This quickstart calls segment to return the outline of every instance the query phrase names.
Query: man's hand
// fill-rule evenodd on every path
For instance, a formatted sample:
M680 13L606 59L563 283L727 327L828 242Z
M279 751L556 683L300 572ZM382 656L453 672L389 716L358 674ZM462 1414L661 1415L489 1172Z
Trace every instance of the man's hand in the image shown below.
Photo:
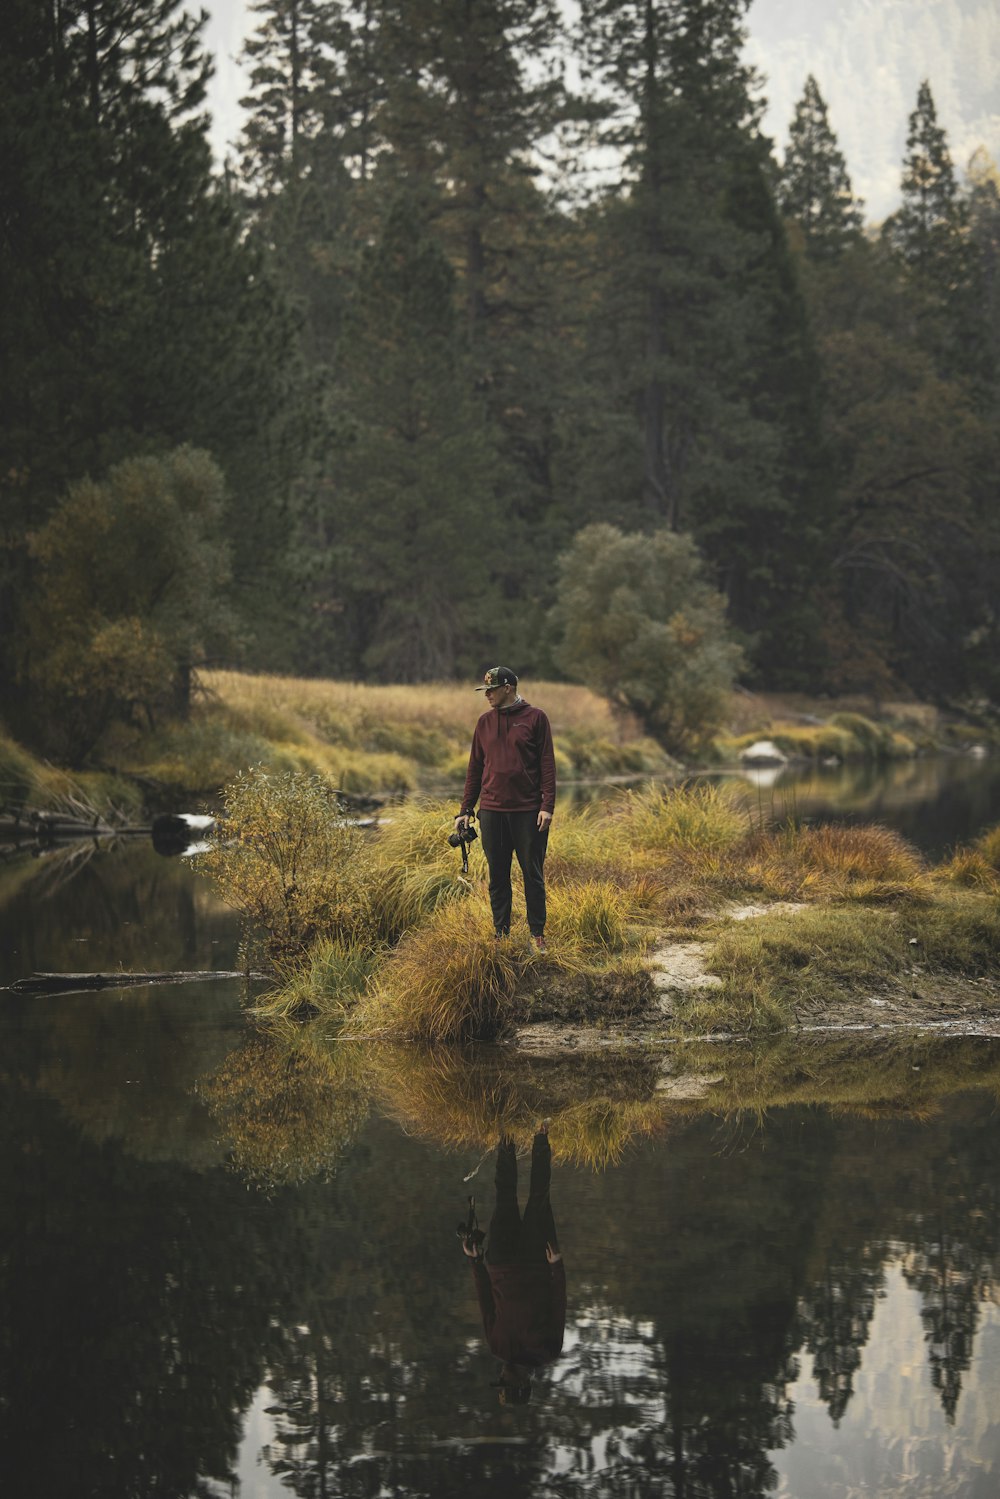
M544 810L540 810L537 817L537 829L541 832L546 830L552 821L553 814Z
M456 831L464 831L468 828L469 818L468 814L460 814L454 819Z
M468 1257L474 1259L478 1259L482 1258L482 1248L471 1244L467 1239L463 1239L462 1243L463 1253Z
M549 1264L552 1265L561 1261L562 1257L561 1253L555 1249L553 1244L546 1242L546 1257Z

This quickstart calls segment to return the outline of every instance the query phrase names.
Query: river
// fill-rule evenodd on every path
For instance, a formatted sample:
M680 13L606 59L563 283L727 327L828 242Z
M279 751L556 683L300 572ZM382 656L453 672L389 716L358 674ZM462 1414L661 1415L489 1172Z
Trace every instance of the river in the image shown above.
M3 1207L0 1470L18 1499L137 1496L632 1495L993 1499L1000 1490L1000 1047L984 1040L914 1038L879 1054L836 1039L757 1052L689 1048L674 1060L518 1062L504 1054L365 1050L314 1035L282 1042L258 1036L242 1017L239 983L221 982L35 997L3 993L0 1156ZM35 969L231 968L235 958L235 922L189 865L137 844L11 861L0 869L3 981ZM527 1403L504 1403L456 1225L474 1191L484 1226L494 1205L489 1142L506 1122L524 1150L540 1116L549 1115L554 1158L551 1199L566 1276L563 1352L535 1375ZM996 770L973 772L968 808L949 832L937 811L961 792L957 776L923 804L883 786L879 797L947 845L998 819ZM521 1154L522 1204L530 1162Z

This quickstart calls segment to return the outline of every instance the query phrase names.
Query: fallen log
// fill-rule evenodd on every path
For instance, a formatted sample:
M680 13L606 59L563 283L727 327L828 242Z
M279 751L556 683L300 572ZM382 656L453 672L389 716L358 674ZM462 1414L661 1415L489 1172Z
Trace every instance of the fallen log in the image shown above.
M136 973L116 972L74 973L50 973L38 972L17 980L8 987L11 992L24 993L64 993L90 991L112 988L242 978L247 977L246 973L237 971L211 970L207 971L177 971ZM263 978L263 974L251 973L249 978Z

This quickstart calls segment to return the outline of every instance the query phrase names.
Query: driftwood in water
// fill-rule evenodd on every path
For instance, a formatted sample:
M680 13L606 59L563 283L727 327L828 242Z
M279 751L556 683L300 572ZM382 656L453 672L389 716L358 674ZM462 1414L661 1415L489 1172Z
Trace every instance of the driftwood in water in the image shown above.
M80 973L36 973L16 981L9 987L11 991L21 993L62 993L88 991L111 988L242 978L247 977L243 972L212 970L208 971L179 971L136 973L114 972ZM251 973L252 978L263 976Z
M0 838L16 841L33 840L44 844L89 837L103 837L142 834L149 835L149 826L140 827L111 825L97 813L76 813L72 811L50 811L31 809L22 809L17 811L0 811Z

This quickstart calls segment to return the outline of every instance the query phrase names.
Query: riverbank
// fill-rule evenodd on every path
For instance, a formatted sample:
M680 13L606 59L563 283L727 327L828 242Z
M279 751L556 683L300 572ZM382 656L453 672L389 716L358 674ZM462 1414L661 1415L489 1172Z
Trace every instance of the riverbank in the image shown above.
M320 857L315 876L299 868L293 910L280 880L262 901L266 869L247 877L242 847L260 848L254 824L292 826L295 792L282 790L280 814L252 783L240 792L249 811L245 840L211 857L224 894L239 903L241 887L253 886L245 908L252 925L271 934L273 964L283 981L257 1009L269 1021L315 1017L354 1037L447 1042L528 1039L526 1028L548 1026L551 1034L597 1027L611 1040L668 1040L703 1035L758 1036L822 1025L933 1021L941 1012L992 1015L1000 1000L1000 830L934 865L885 827L763 825L747 792L731 786L649 787L559 815L547 866L549 891L548 951L538 954L517 922L510 940L493 938L482 856L475 848L467 878L447 842L452 810L444 803L401 806L373 843L342 851L339 884L329 882L330 857ZM297 948L290 934L297 919L309 935Z
M223 787L250 764L266 765L274 773L297 771L315 774L350 797L383 799L413 794L457 795L463 780L472 730L483 703L465 684L374 685L217 671L199 672L190 717L148 729L110 729L85 768L71 772L43 763L0 732L0 799L9 806L60 807L73 802L129 819L153 812L197 809L217 803ZM1000 746L1000 736L987 717L946 715L928 705L734 692L719 732L681 763L642 731L638 722L614 713L607 701L585 687L549 682L525 682L525 695L547 710L553 725L558 774L562 783L682 775L696 769L742 765L756 742L768 741L778 761L816 765L913 759L934 752L969 754Z

